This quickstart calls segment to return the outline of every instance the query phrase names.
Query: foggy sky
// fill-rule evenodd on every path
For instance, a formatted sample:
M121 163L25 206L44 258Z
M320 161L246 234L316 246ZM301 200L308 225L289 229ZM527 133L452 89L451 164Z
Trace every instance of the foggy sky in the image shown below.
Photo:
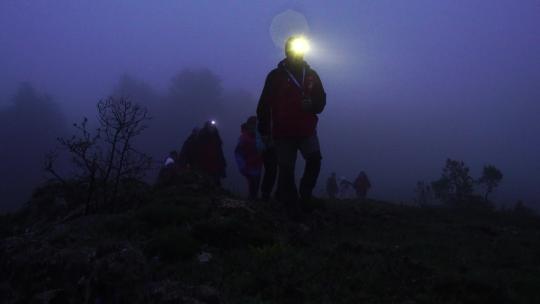
M269 30L273 17L289 8L304 14L310 26L310 37L314 43L314 53L306 58L321 77L328 97L326 110L320 117L319 132L324 160L318 186L322 188L330 171L352 179L360 170L365 170L373 181L372 197L396 201L412 199L416 180L432 181L439 176L446 157L462 160L471 167L472 175L478 177L484 164L492 164L500 168L504 175L503 183L493 196L499 203L511 203L521 198L530 204L540 204L540 6L539 0L375 1L141 1L2 0L0 4L0 104L8 104L19 82L28 81L50 94L65 110L71 122L83 114L94 113L96 101L110 94L121 75L125 73L138 77L158 90L166 90L173 75L185 67L208 68L221 78L223 87L229 90L246 90L254 98L242 108L254 110L266 75L283 56L283 51L272 43ZM235 142L225 142L225 152L230 160ZM229 162L228 171L235 171L235 163Z

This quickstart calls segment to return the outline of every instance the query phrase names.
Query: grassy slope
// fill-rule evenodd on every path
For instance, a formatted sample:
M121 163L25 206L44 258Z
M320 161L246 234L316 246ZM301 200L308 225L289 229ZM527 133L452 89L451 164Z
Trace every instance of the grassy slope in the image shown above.
M5 239L1 244L2 270L10 275L0 282L0 292L9 293L8 298L24 299L23 293L30 297L48 290L62 290L62 298L79 299L82 294L89 299L127 299L131 302L160 303L179 294L189 295L203 303L482 303L540 303L540 222L537 218L500 213L488 213L431 208L418 208L394 205L382 202L332 201L317 202L317 208L292 221L286 211L274 204L250 204L221 195L200 194L187 196L171 188L155 192L147 205L118 214L82 217ZM202 252L211 253L209 262L200 262L196 256ZM202 285L212 290L203 294L193 291ZM74 266L82 257L86 257L83 265Z

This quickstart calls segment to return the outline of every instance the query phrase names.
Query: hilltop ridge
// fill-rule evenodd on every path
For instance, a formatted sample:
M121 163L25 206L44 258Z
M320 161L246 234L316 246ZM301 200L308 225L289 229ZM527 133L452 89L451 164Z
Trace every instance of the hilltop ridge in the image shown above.
M370 200L362 202L351 200L317 200L299 216L291 217L289 210L276 202L250 202L210 186L195 176L188 176L167 185L138 187L137 195L116 210L86 214L82 205L73 204L66 195L59 195L57 184L46 186L37 191L27 206L18 213L2 216L0 224L0 294L4 303L488 303L532 303L540 301L540 243L540 221L536 216L506 212L405 206Z

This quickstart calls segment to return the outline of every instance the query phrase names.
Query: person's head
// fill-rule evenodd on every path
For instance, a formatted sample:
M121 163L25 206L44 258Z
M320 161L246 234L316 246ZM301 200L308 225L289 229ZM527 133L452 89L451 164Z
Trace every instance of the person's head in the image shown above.
M169 157L174 158L172 159L176 159L178 155L177 151L174 150L169 153Z
M332 172L331 175L332 178L336 178L336 173L334 172Z
M247 128L246 123L242 123L241 126L241 133L247 132Z
M192 134L194 135L198 134L200 129L197 127L196 127L192 129Z
M309 45L307 39L302 36L298 35L294 35L289 37L286 41L285 46L285 54L288 61L292 63L296 63L303 62L304 57L305 53L309 50Z
M204 126L204 128L206 132L213 133L217 131L216 122L213 120L209 121L207 121Z

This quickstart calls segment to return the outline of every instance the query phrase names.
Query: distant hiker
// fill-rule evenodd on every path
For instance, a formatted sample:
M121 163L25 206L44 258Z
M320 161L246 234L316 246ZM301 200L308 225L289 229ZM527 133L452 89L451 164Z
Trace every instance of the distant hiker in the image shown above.
M265 142L273 142L276 150L278 165L278 175L277 198L282 201L290 203L297 202L299 193L301 201L306 202L310 200L319 175L321 164L321 155L317 131L318 114L322 112L326 104L326 95L318 75L303 59L304 52L307 48L307 43L304 38L292 36L288 39L285 45L286 58L279 63L277 67L268 74L257 108L257 116L259 120L258 129ZM299 150L306 162L298 193L295 181L295 162Z
M249 198L253 200L257 199L263 162L261 153L257 150L256 131L257 120L255 116L248 118L247 122L242 124L241 129L241 133L235 151L235 158L241 174L248 180Z
M351 197L350 192L353 187L353 183L348 180L347 179L346 177L342 176L339 181L339 197L342 198L349 198Z
M371 187L370 181L369 180L365 172L363 171L362 170L354 182L353 186L356 192L358 198L364 199L366 196L368 191Z
M197 139L195 161L197 169L206 174L214 181L217 186L221 186L221 179L226 177L226 162L223 154L222 143L217 127L213 121L208 121L200 131L199 131Z
M336 176L336 173L332 173L330 177L327 179L326 188L327 193L329 198L334 199L338 193L339 188L338 187Z
M183 144L179 157L178 161L180 169L188 169L192 168L196 166L195 161L196 163L197 152L198 148L197 146L198 142L199 128L195 127L192 132Z

